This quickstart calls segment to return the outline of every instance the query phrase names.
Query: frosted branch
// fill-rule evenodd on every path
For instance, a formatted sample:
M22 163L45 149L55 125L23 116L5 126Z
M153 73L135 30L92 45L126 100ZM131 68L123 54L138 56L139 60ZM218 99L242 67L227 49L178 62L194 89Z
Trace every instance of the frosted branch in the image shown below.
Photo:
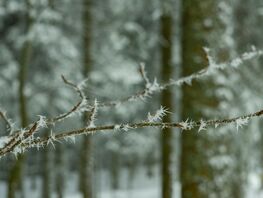
M171 86L180 86L184 84L189 84L190 86L193 80L202 79L202 78L210 75L215 73L215 72L219 70L223 70L229 68L236 68L242 64L246 61L250 60L258 56L261 56L263 53L261 50L256 50L254 47L250 52L246 52L241 55L241 56L227 62L221 63L216 63L210 54L210 50L207 48L205 48L205 52L207 53L208 62L209 64L206 68L202 69L197 72L185 77L181 78L177 80L170 80L170 82L161 86L164 88L167 88Z
M145 69L145 64L144 63L140 63L140 66L139 71L142 77L145 82L146 85L151 83L150 82L150 81L147 75L147 73Z
M126 131L134 129L145 128L149 127L168 128L178 128L184 130L190 130L197 127L198 131L204 130L209 126L221 125L225 125L233 123L240 127L246 124L251 119L255 117L261 117L263 114L263 110L246 115L230 118L214 120L188 121L188 120L177 123L153 122L142 122L136 123L118 124L102 126L92 127L86 127L70 131L62 132L52 135L48 137L44 137L40 138L41 137L34 138L33 135L37 128L37 121L29 130L19 133L23 135L13 138L0 149L0 157L8 153L16 151L24 151L29 148L34 147L38 148L54 142L54 140L58 141L63 139L74 138L76 136L91 133L95 133L103 131L122 131L120 130ZM16 141L14 140L19 139Z
M87 126L91 127L95 127L95 121L98 109L98 101L95 99L93 107L91 109L87 118Z
M216 72L220 70L224 70L230 68L236 68L245 62L254 58L262 55L263 53L261 50L257 50L253 47L252 46L252 50L244 53L240 56L232 60L222 63L216 63L216 62L210 54L210 49L206 48L204 48L205 51L207 55L208 62L208 66L188 76L183 77L177 80L175 80L171 79L168 83L160 84L157 81L157 79L154 79L152 83L147 76L147 72L145 70L145 65L141 63L139 70L142 77L145 83L145 87L143 90L125 98L114 101L107 102L101 103L100 102L99 107L109 107L118 105L127 102L139 100L144 100L148 97L151 97L152 94L156 93L173 86L177 86L179 87L185 84L191 85L193 80L198 80L216 73Z
M75 114L80 113L80 114L82 113L90 110L89 107L88 102L84 93L82 89L83 87L83 83L81 83L78 85L76 85L68 80L62 75L63 76L61 76L64 83L74 89L78 94L81 100L74 105L69 111L54 118L48 119L47 122L49 124L53 124L57 122L61 121L69 117L70 117ZM86 82L86 81L87 80L83 81Z
M179 86L185 83L191 84L194 79L198 79L211 74L220 69L225 69L229 66L235 68L245 61L255 57L255 56L262 55L262 51L257 51L253 48L251 52L246 52L239 57L227 63L217 64L211 56L210 57L209 49L205 48L208 57L209 66L189 76L180 79L176 81L171 81L166 84L159 84L155 78L152 82L148 77L145 70L145 66L141 64L140 69L140 73L145 83L144 90L120 100L103 103L99 103L96 99L93 105L89 105L84 90L86 84L86 80L78 84L73 83L62 76L62 79L64 83L74 89L77 94L79 95L80 99L69 111L53 118L47 118L44 116L40 115L37 121L29 125L25 128L15 131L7 136L0 137L0 157L12 152L15 154L23 152L27 149L33 147L39 148L56 142L63 139L70 139L75 140L75 136L104 131L127 131L135 129L151 127L166 128L178 128L182 130L190 130L196 128L198 132L205 130L210 126L214 126L216 127L233 123L235 124L237 130L247 124L249 120L255 117L261 117L263 114L263 110L250 114L232 118L212 120L207 120L193 121L189 119L176 123L171 122L171 123L162 122L162 118L168 112L164 107L160 107L154 114L148 113L147 120L136 123L118 123L110 125L95 126L95 121L97 114L98 108L112 106L130 101L135 101L139 99L144 100L149 97L154 93L167 88L170 86ZM46 137L37 136L42 128L49 128L49 126L77 114L81 114L85 113L87 117L87 125L83 128L77 129L70 131L64 131L54 134L51 131L50 136ZM0 118L3 119L7 126L7 131L12 132L13 128L12 124L4 111L0 111Z

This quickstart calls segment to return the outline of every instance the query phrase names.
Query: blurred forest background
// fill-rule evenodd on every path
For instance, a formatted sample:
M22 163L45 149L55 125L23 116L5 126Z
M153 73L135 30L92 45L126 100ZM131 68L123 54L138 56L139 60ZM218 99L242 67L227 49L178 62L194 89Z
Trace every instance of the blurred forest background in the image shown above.
M61 79L62 74L75 83L87 78L86 93L92 104L95 98L99 101L111 101L128 96L143 88L143 79L139 76L138 66L140 62L145 63L149 77L164 83L195 72L207 66L208 60L204 47L209 48L209 53L216 62L226 62L253 48L262 49L263 43L263 0L257 0L67 0L0 0L0 105L16 124L17 128L25 127L40 115L50 116L59 114L69 109L78 97ZM150 128L110 133L102 132L87 136L80 136L70 142L57 143L54 149L52 145L43 148L30 150L16 157L11 154L2 158L0 162L0 198L49 198L53 197L64 198L147 198L170 198L174 197L191 198L228 198L263 197L263 147L262 122L258 119L238 131L232 125L208 129L201 133L167 129L161 130ZM258 110L263 106L262 65L263 58L257 58L244 63L237 69L224 70L202 80L193 81L192 85L185 85L168 89L144 100L125 103L113 108L99 110L96 120L96 125L140 121L144 119L148 112L153 112L162 105L171 112L163 120L167 122L191 119L195 120L231 117ZM73 129L84 125L84 118L80 116L61 123L53 128L53 132ZM5 135L5 123L0 120L1 137ZM44 136L51 132L46 131Z

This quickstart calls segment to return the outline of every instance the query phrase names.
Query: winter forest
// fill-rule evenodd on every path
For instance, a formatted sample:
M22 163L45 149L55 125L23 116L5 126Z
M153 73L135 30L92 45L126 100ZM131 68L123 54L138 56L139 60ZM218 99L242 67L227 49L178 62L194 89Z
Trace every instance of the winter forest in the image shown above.
M58 0L0 0L0 198L181 198L263 198L263 119L263 87L262 83L263 61L263 0Z

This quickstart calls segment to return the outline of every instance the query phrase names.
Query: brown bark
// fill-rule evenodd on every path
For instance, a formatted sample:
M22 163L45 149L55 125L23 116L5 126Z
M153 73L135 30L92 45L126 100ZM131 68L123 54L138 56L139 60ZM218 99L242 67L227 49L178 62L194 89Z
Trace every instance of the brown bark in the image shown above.
M62 198L64 197L65 179L65 170L66 172L65 165L65 147L62 145L57 145L56 150L56 181L55 185L57 196L58 198Z
M82 192L83 198L91 198L93 194L92 189L92 168L93 170L92 161L92 138L90 135L86 135L88 136L83 137L82 141L80 161L79 184L80 191ZM83 50L83 74L86 78L91 68L92 61L91 56L91 35L92 37L91 30L92 32L91 25L91 12L92 0L84 0L83 3L83 13L82 17L83 27L83 45L84 43ZM90 115L85 115L84 118L84 124L86 124L87 120L86 118Z
M182 19L182 75L185 76L190 74L202 68L207 65L207 59L203 49L204 46L207 46L208 37L212 29L212 22L211 13L215 12L213 9L215 4L213 0L207 0L203 1L195 0L182 0L182 7L183 10ZM196 129L189 132L183 132L181 138L181 163L180 167L182 191L182 198L203 198L208 197L207 189L202 189L201 186L205 188L211 182L212 172L207 160L207 151L209 148L210 144L207 138L208 134L197 133ZM189 119L197 120L201 118L205 118L201 110L204 107L217 105L216 104L215 100L207 97L204 92L207 88L211 89L210 82L206 82L206 84L194 81L192 86L185 85L183 88L182 105L182 119L185 120Z
M169 12L166 12L165 8L163 8L163 12L160 23L161 27L161 33L160 31L162 41L161 46L161 77L163 82L169 81L172 77L172 70L173 72L172 63L172 18ZM161 136L162 158L162 198L172 198L172 174L171 169L172 141L172 128L166 128L162 130ZM161 104L165 107L172 111L172 94L170 89L166 89L162 92L161 99ZM171 122L171 115L167 114L162 121L167 122Z
M91 140L91 136L87 136L82 139L82 145L80 153L80 176L79 182L80 182L79 186L82 193L83 198L91 198L93 193L92 190L92 167L93 169L92 162L92 157L91 152L92 154L91 145L92 145Z
M20 113L21 125L22 128L27 126L28 122L27 108L26 106L25 85L26 81L27 69L28 66L30 61L32 44L30 40L27 40L23 45L20 56L19 65L20 69L18 78L19 80L19 89L18 89ZM22 188L22 178L23 166L25 159L25 155L23 154L19 154L17 160L12 168L11 167L10 174L8 180L8 198L15 198L16 191L19 189L21 192ZM25 33L26 34L29 32L33 22L31 17L29 16L30 4L28 0L27 2L27 6L28 10L27 15L25 21L26 22Z
M42 193L42 198L50 198L51 196L51 170L52 172L51 165L50 153L51 153L49 146L47 146L43 151L43 162L44 170L42 180L43 178Z

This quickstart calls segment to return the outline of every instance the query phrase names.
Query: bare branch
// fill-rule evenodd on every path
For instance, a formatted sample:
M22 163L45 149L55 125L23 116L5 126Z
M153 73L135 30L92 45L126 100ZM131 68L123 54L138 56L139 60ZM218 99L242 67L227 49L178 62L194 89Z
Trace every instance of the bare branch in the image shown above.
M7 118L6 113L7 112L0 111L0 116L4 121L6 125L6 130L10 135L12 133L13 129L12 123L11 123L10 119Z
M139 71L142 77L145 82L145 84L150 84L150 81L147 75L147 73L145 69L145 64L144 63L140 63Z
M84 93L80 88L80 87L76 85L68 80L62 75L61 77L62 77L63 82L71 87L78 93L81 100L74 105L69 111L63 114L53 118L48 119L47 122L49 124L53 124L60 121L65 119L69 117L75 113L79 111L81 112L88 111L89 111L88 107L88 103Z

